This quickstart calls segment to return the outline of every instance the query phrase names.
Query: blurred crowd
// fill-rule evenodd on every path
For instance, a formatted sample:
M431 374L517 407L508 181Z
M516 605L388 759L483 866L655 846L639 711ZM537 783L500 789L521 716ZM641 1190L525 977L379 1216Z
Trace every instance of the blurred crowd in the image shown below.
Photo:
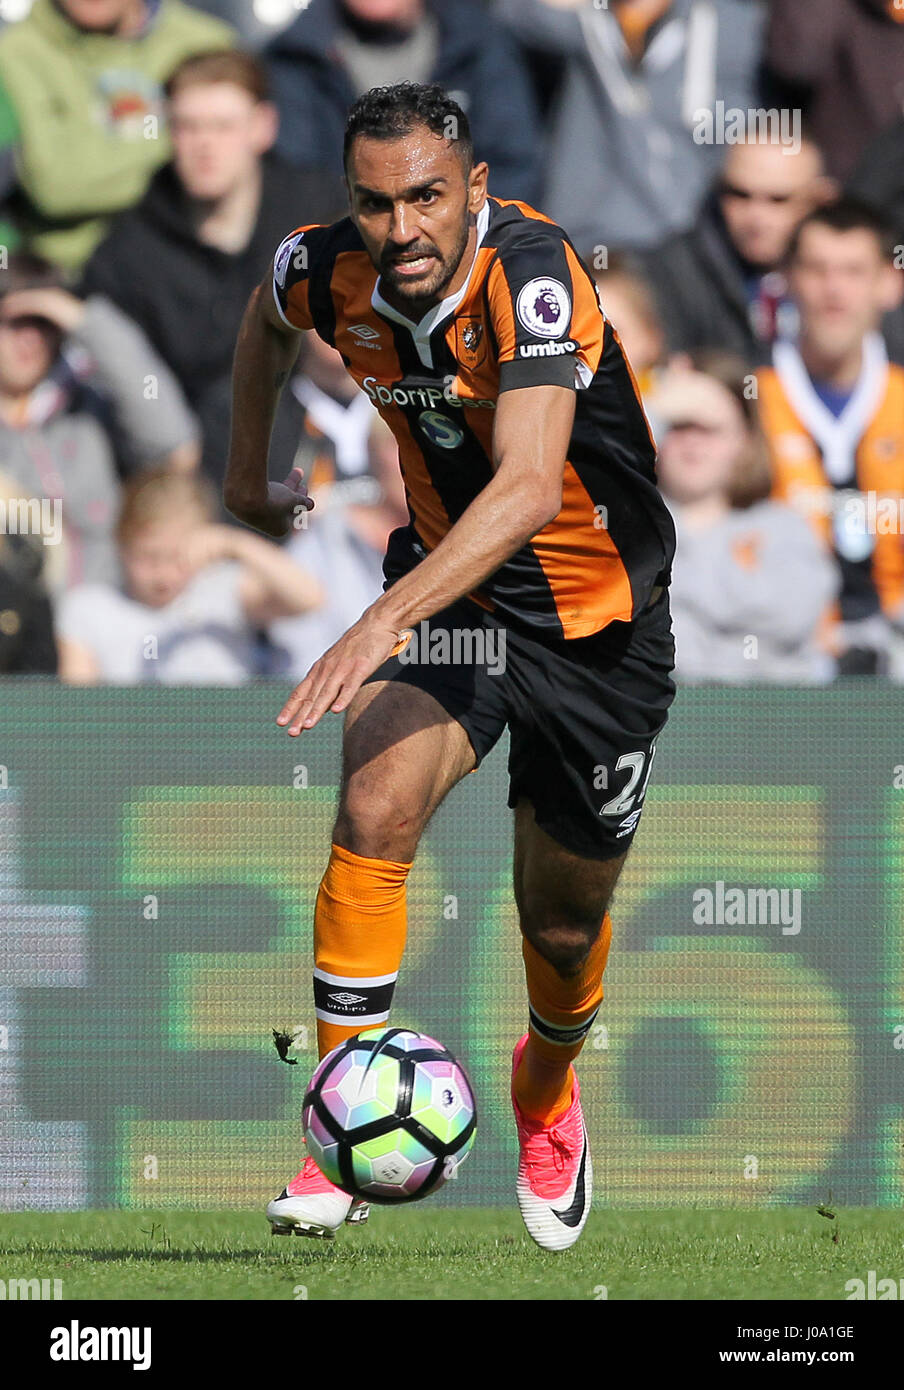
M440 82L468 112L478 157L489 161L491 195L529 202L564 226L597 283L602 306L628 351L660 447L659 480L679 533L671 596L681 681L822 683L846 675L904 676L904 0L195 0L8 0L0 50L0 672L53 672L70 683L239 683L259 674L299 677L379 593L386 537L408 519L394 441L333 350L308 334L274 428L271 475L302 467L317 508L282 546L231 523L219 500L228 440L231 360L242 311L280 241L293 226L343 217L342 134L347 106L367 88L407 80Z

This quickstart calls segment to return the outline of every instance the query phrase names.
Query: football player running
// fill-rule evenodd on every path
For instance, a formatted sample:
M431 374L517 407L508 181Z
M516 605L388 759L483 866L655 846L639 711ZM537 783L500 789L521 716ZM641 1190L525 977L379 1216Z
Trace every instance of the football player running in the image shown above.
M675 533L655 483L655 450L631 370L590 277L564 231L527 205L488 195L488 165L475 159L465 114L439 87L404 84L365 93L350 110L344 144L350 215L333 225L297 227L276 251L272 274L250 298L235 358L232 442L224 495L232 514L272 536L284 536L310 502L298 472L282 484L267 482L267 458L274 411L306 331L333 345L396 436L411 521L389 538L383 593L312 667L276 720L295 739L331 712L345 713L342 782L331 850L314 913L314 998L320 1057L353 1034L387 1021L406 935L405 884L424 826L452 787L477 767L507 727L510 737L510 806L514 812L514 884L527 986L527 1031L514 1047L511 1092L520 1150L516 1195L528 1233L546 1250L564 1250L579 1237L591 1206L592 1167L574 1062L597 1016L611 932L608 905L640 817L655 747L674 693L668 590ZM300 1173L267 1208L274 1230L324 1236L367 1214L362 1204L327 1181L309 1155ZM406 646L427 632L470 660L406 660Z

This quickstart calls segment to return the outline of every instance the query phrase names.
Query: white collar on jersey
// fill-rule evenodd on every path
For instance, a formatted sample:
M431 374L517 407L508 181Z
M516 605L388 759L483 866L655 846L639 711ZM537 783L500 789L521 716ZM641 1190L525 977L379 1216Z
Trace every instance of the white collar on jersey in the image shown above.
M852 482L856 475L856 453L862 437L880 406L887 389L888 373L888 357L881 334L875 332L866 335L863 344L863 363L859 380L842 414L836 418L817 394L797 347L789 341L779 339L773 347L773 365L795 413L814 439L822 452L825 471L830 481L838 485Z
M429 369L433 370L433 361L430 346L430 336L440 324L455 311L466 295L477 258L477 252L487 232L490 214L490 206L488 198L477 216L477 236L474 258L465 283L457 293L441 300L418 322L411 320L385 301L380 292L380 280L378 276L371 298L371 305L380 315L409 329L421 362Z

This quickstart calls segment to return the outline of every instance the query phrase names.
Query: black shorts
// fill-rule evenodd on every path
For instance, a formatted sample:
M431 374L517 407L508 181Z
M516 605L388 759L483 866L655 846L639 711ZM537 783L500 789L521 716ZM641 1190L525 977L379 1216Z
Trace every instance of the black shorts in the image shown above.
M428 692L466 730L479 764L508 726L510 733L510 808L523 796L532 804L537 824L562 846L580 856L602 860L620 856L630 845L637 827L657 739L676 691L670 676L675 661L667 588L653 605L631 622L615 622L591 637L571 640L537 639L524 628L501 622L469 600L461 600L418 626L408 647L376 670L369 681L394 680Z

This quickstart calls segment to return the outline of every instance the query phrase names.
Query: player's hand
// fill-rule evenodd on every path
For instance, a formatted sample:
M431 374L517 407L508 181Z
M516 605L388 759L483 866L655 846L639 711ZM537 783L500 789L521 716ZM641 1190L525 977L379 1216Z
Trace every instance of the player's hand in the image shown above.
M292 738L315 726L328 710L339 713L345 710L366 679L388 658L399 644L400 634L384 620L365 613L314 665L303 680L294 690L277 718L277 724L287 728Z
M301 468L293 468L284 482L268 482L266 495L259 503L244 506L240 509L230 508L239 519L270 536L278 539L303 526L304 513L314 508L314 501L307 493Z

